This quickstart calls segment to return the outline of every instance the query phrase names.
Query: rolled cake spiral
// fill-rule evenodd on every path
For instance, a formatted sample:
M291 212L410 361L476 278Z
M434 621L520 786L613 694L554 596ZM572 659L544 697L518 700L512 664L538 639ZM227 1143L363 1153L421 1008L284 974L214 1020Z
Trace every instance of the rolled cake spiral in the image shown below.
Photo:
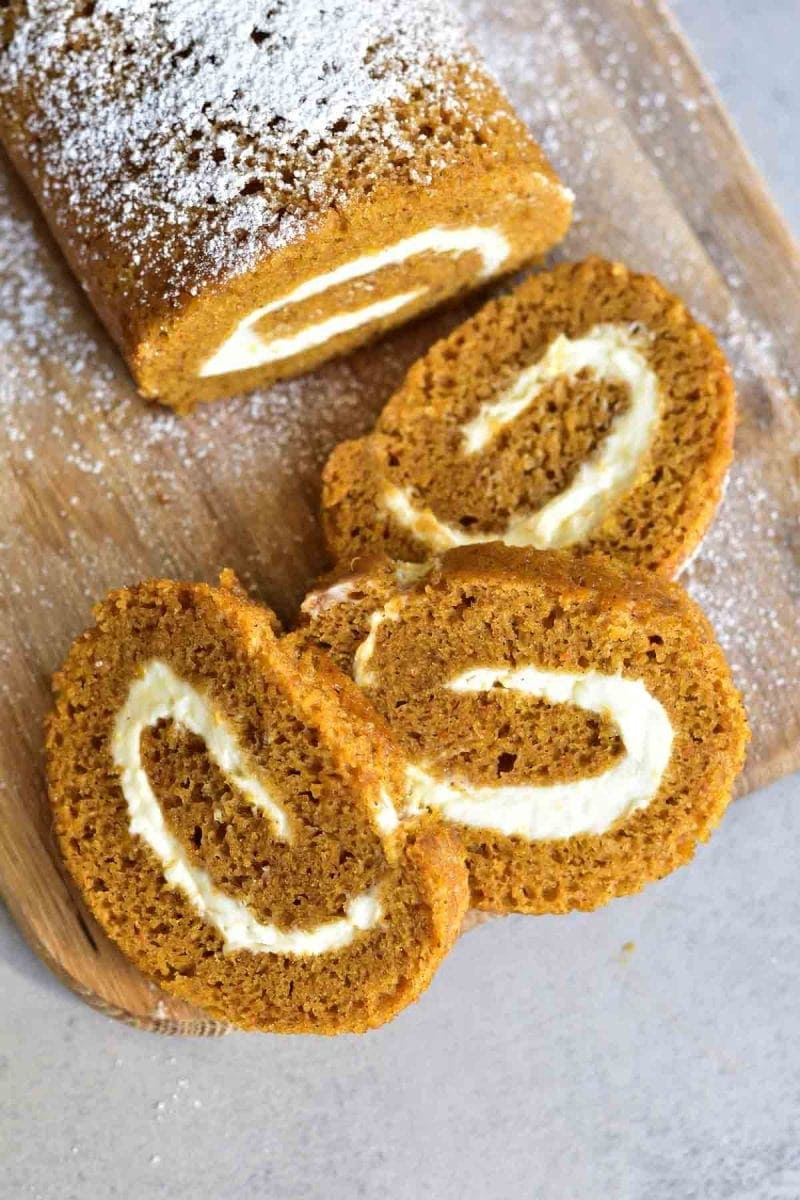
M164 988L230 1023L272 1031L334 1033L367 1029L390 1018L422 991L457 934L467 901L466 876L458 840L437 830L409 830L396 819L403 770L391 741L353 683L322 655L285 644L276 636L273 616L229 589L156 580L111 595L95 609L96 625L76 641L55 683L56 702L47 737L49 786L55 825L65 862L96 919L135 964Z
M389 726L406 757L405 813L457 828L465 846L473 905L486 910L540 913L593 908L660 877L688 861L722 816L742 762L747 732L742 706L723 656L702 613L677 585L602 559L494 545L455 549L421 567L378 558L310 595L303 605L304 621L294 638L322 646L356 681Z
M323 518L329 549L338 561L360 553L383 552L415 562L453 547L501 540L511 545L607 554L672 576L695 549L712 518L732 454L736 402L728 366L712 335L653 277L633 274L621 265L594 258L531 277L511 294L493 301L418 361L383 411L372 434L336 447L324 473Z

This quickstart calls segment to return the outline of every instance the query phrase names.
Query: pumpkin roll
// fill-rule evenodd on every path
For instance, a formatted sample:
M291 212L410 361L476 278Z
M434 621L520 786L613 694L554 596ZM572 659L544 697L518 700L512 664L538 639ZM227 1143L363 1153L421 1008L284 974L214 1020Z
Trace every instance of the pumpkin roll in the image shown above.
M539 257L564 236L571 218L572 198L474 51L451 8L440 0L276 0L209 0L204 6L179 0L147 0L135 4L8 0L0 6L0 136L102 320L124 355L141 393L180 410L308 370L455 295Z
M390 728L406 758L405 816L458 831L470 873L472 906L495 912L557 913L593 908L633 891L687 863L723 815L743 761L747 727L740 699L707 619L678 585L604 558L493 545L452 549L423 566L376 558L308 595L295 640L322 646L357 683Z
M449 829L399 824L397 811L405 771L394 744L356 686L321 653L279 640L273 615L230 588L154 580L110 594L95 610L96 625L77 639L55 681L55 704L47 732L48 779L55 829L65 863L94 917L132 962L166 991L201 1007L218 1019L247 1029L331 1034L362 1031L387 1021L421 993L458 934L469 888L458 838Z
M419 360L384 409L372 434L337 446L324 472L323 516L328 546L336 561L375 551L412 562L458 546L501 540L513 546L605 553L631 564L673 577L696 549L713 516L731 459L736 402L729 368L713 337L654 277L635 274L622 265L594 258L531 276L512 293L492 301Z

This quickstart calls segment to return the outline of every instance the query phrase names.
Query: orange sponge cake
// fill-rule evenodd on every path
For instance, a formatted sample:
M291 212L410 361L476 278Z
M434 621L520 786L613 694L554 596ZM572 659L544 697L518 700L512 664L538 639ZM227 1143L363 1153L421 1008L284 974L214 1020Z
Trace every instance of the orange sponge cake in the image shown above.
M358 683L387 722L407 757L406 811L460 831L470 872L473 906L491 911L541 913L593 908L655 880L688 861L722 816L742 762L747 732L741 703L707 621L679 586L602 559L494 545L456 549L422 567L377 560L310 595L303 606L304 622L294 638L323 646Z
M657 280L595 258L531 277L512 294L491 302L415 364L367 438L337 446L326 467L323 500L325 529L332 555L343 562L356 554L376 551L419 562L435 551L499 539L513 545L600 552L672 576L693 552L713 516L731 458L735 416L734 390L726 362L714 339Z
M168 991L201 1006L221 1020L261 1030L330 1033L365 1030L390 1018L420 993L457 935L468 897L461 849L447 831L399 827L395 807L403 772L391 741L353 683L318 652L302 653L277 639L271 614L226 588L156 581L111 594L96 610L96 626L77 640L55 682L57 699L47 738L49 787L56 831L66 864L96 919L136 965Z
M122 3L49 0L37 5L11 0L0 8L0 137L37 199L57 239L127 361L143 394L180 408L302 371L465 288L540 255L564 235L570 220L571 198L478 60L446 5L437 0L274 0L211 0L204 6L174 0Z

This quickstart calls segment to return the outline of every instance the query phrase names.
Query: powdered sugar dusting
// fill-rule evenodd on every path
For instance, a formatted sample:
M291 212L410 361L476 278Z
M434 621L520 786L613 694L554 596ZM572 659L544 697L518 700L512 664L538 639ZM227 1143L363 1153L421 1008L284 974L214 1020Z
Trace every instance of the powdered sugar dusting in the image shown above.
M348 187L365 188L387 164L423 181L447 153L433 135L421 154L419 132L402 106L415 97L457 115L465 100L444 68L456 63L470 80L472 56L449 6L432 0L371 0L366 4L319 0L235 0L98 0L94 3L35 0L14 21L8 48L0 57L0 114L5 100L14 148L29 164L56 213L64 202L70 207L70 233L84 272L111 248L122 251L132 296L160 263L166 276L159 281L172 293L249 269L263 252L300 238L317 214L345 201ZM29 111L22 129L15 133L14 113L20 103Z

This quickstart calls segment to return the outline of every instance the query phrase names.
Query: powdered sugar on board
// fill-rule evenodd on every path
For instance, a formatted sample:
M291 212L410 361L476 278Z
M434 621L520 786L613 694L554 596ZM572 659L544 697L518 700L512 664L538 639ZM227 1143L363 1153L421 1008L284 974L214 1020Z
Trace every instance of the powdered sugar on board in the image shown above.
M423 322L312 376L243 398L206 407L185 420L139 401L120 361L69 275L22 188L4 171L0 190L0 573L8 589L0 676L15 719L38 755L38 722L47 701L47 676L88 618L88 606L108 589L150 574L211 579L222 565L232 565L256 594L277 606L286 618L324 562L316 515L320 466L337 439L363 433L412 360L465 313L463 308ZM754 731L750 779L765 780L797 721L798 522L796 456L800 448L800 421L786 382L799 377L793 309L767 326L758 308L744 258L736 251L740 214L718 218L714 204L731 189L730 164L707 135L711 103L667 45L646 56L636 39L635 16L621 15L618 29L587 6L515 0L499 7L486 0L464 0L476 40L578 198L577 220L561 256L601 252L658 273L716 330L732 362L741 398L742 419L728 497L687 581L714 623L745 694Z
M374 353L366 351L305 378L245 397L203 407L187 420L139 398L120 359L71 276L22 185L0 159L0 574L7 607L16 617L0 631L0 686L35 741L48 698L47 675L58 665L71 638L88 623L90 606L108 589L147 576L214 579L223 565L232 565L243 581L288 618L324 562L316 514L320 468L336 441L364 431L429 337L457 319L454 313L429 319L424 326L403 331L381 350L379 377Z

